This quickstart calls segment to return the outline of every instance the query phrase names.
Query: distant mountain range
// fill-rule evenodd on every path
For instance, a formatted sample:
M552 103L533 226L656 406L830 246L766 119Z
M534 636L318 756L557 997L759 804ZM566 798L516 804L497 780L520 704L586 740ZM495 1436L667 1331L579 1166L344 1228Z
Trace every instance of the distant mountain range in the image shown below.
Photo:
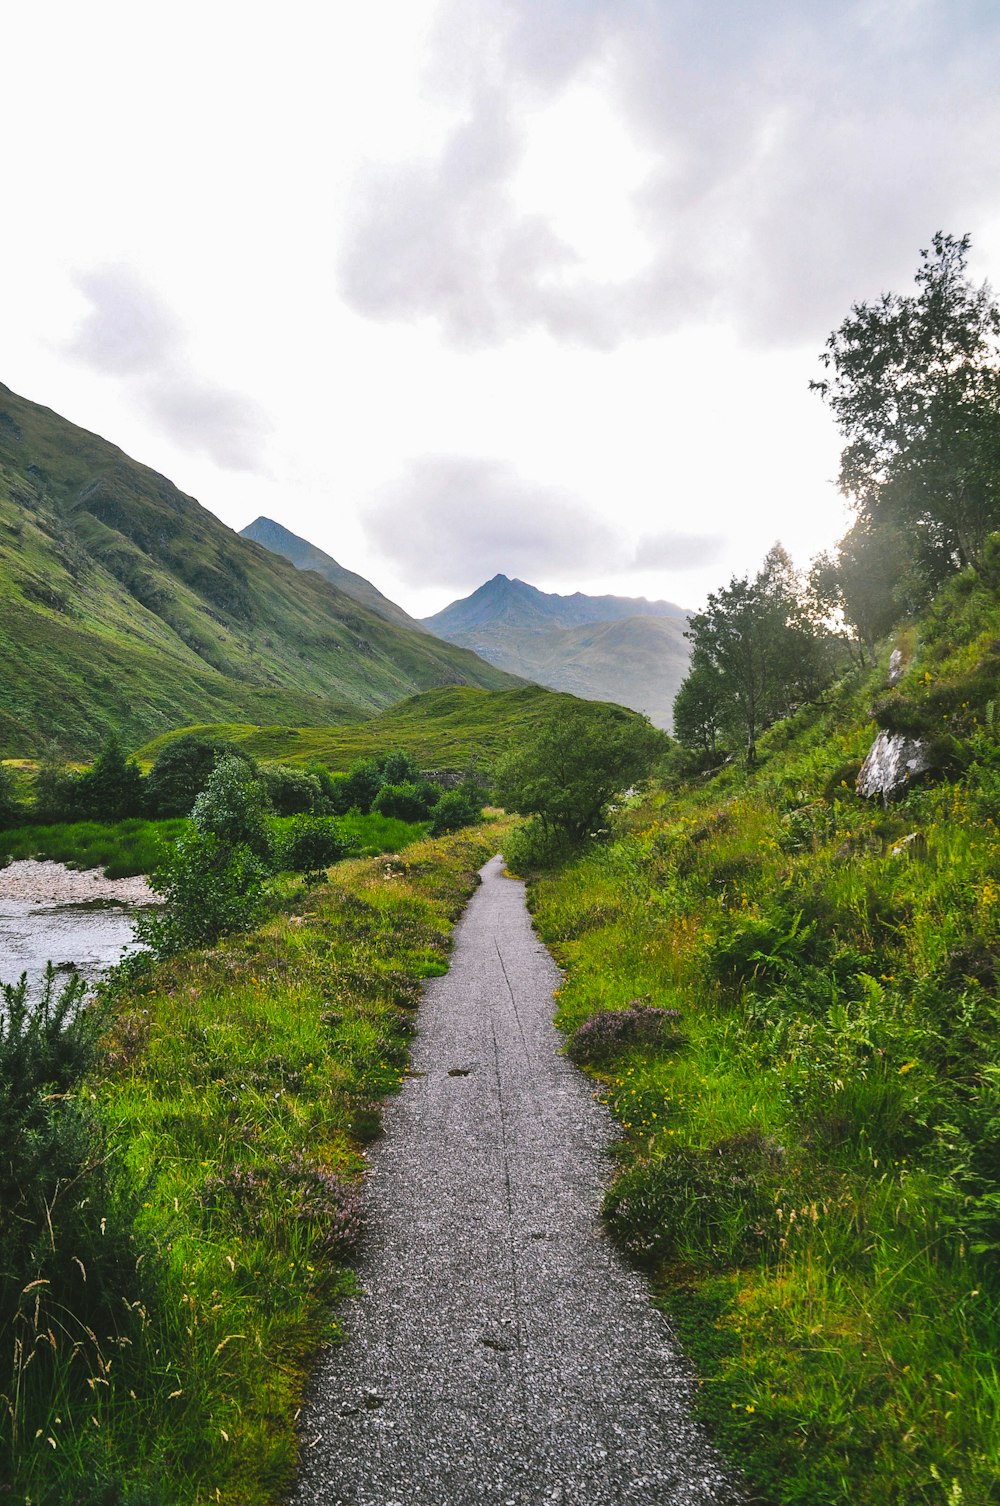
M351 590L310 570L300 572L278 554L240 536L164 477L131 459L116 446L0 385L0 730L0 756L37 753L48 739L73 755L90 753L112 729L133 745L182 723L226 721L321 726L362 718L423 690L455 684L504 689L518 682L465 649L436 639L357 576Z
M522 581L499 574L471 594L422 621L429 630L452 643L469 648L498 667L551 688L592 699L613 701L646 713L655 724L670 730L674 697L689 668L690 645L683 635L689 613L673 603L613 596L561 595L543 592Z

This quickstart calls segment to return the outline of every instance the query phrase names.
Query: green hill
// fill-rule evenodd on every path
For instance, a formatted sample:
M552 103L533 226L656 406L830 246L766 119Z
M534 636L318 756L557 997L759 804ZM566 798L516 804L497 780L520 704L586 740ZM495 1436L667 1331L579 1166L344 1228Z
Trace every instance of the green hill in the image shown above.
M222 737L242 745L257 759L301 763L317 758L336 771L345 771L356 761L394 748L408 752L427 770L456 771L487 763L559 704L575 704L574 698L536 686L497 691L458 686L421 693L366 721L324 727L222 723L184 727L163 735L147 743L136 752L140 761L151 762L172 739L190 732Z
M195 720L256 720L318 725L358 719L425 689L453 684L502 689L518 682L464 650L387 620L313 572L300 572L280 557L234 533L191 497L108 442L0 385L0 640L5 666L0 692L0 748L7 754L34 753L48 739L74 752L91 752L111 729L134 743L168 727Z
M604 1206L609 1230L648 1270L699 1373L696 1409L743 1472L753 1501L865 1506L995 1502L1000 1469L1000 917L1000 536L985 549L979 568L953 577L928 611L883 643L877 670L855 671L762 736L753 772L734 761L714 778L679 778L622 813L616 838L534 881L534 920L564 969L558 1015L579 1059L590 1061L620 1128L615 1177ZM879 730L920 738L932 767L896 800L864 799L855 791L858 768ZM658 1045L640 1035L644 1002L675 1011ZM902 676L889 685L892 649Z

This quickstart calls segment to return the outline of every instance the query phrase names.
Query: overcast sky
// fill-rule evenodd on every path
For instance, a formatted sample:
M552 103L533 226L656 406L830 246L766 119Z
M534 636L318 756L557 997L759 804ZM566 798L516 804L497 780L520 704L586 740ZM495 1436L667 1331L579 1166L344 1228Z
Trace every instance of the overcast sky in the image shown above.
M434 611L501 570L548 589L660 596L694 607L731 575L753 571L776 538L803 564L844 530L846 512L834 486L840 438L809 383L825 339L856 301L910 288L919 252L937 229L973 235L972 273L1000 282L1000 6L992 0L289 0L34 2L5 11L1 380L155 466L236 529L263 513L317 544L418 616Z

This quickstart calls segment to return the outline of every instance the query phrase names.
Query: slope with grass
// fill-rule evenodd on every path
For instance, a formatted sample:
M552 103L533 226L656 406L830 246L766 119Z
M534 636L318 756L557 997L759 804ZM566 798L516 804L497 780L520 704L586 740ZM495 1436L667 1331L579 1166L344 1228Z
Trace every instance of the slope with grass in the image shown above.
M610 1230L649 1270L701 1372L700 1411L749 1477L760 1501L891 1506L987 1506L1000 1479L1000 1069L1000 751L994 719L1000 688L998 578L992 561L952 582L928 616L901 635L910 665L898 690L886 690L885 659L877 675L844 681L822 706L803 710L763 739L760 769L654 795L624 815L617 839L534 881L535 920L566 971L558 1018L569 1036L601 1010L627 1011L618 1031L591 1026L580 1042L601 1038L607 1051L590 1070L621 1123L620 1169L605 1204ZM889 808L854 795L854 776L879 724L915 729L936 748L936 778ZM651 1040L642 1004L678 1011L668 1031Z
M252 719L326 725L374 712L421 689L457 683L501 688L513 678L462 650L383 617L312 572L298 572L286 560L239 536L163 477L132 460L113 445L0 386L0 643L6 667L0 692L0 744L6 753L34 753L49 738L76 752L91 752L111 729L133 742L182 721Z
M418 632L428 632L423 625L386 597L368 580L343 566L325 552L273 520L261 516L239 531L241 537L252 541L287 560L300 571L314 571L378 615L396 624Z
M365 721L329 727L305 727L227 723L179 728L139 747L136 756L142 763L151 762L172 739L191 733L223 737L244 747L254 758L302 764L317 759L336 771L346 771L355 761L397 749L412 755L423 769L460 772L472 766L483 767L559 706L580 705L577 699L535 686L491 691L466 685L420 693Z

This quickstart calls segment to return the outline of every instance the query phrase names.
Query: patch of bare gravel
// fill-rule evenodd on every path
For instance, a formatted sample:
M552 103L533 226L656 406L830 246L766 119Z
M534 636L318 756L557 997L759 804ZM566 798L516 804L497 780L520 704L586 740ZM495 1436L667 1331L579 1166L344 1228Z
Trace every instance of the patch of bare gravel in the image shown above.
M157 898L143 875L109 880L101 868L82 870L71 869L60 863L48 860L23 859L14 861L0 870L0 901L22 901L37 905L76 904L94 900L115 901L128 906L155 903Z

